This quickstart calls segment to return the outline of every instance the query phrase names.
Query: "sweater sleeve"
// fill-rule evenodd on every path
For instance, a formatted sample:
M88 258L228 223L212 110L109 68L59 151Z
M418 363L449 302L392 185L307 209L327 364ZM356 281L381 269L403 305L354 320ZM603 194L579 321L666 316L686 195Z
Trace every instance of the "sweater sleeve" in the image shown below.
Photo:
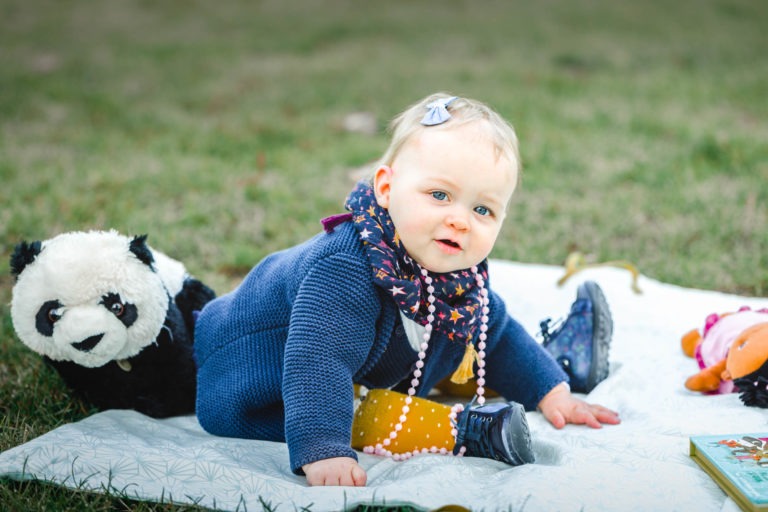
M499 296L492 291L489 295L490 302L489 306L490 310L486 354L486 382L488 387L501 394L508 400L519 402L528 410L534 410L540 401L552 388L563 382L568 382L568 377L553 358L528 333L524 328L507 313L505 304Z
M302 466L317 460L341 456L358 458L350 446L353 415L353 376L363 364L372 348L380 305L370 277L370 266L359 260L354 260L342 255L333 255L317 262L300 285L292 309L284 362L283 387L286 435L292 472L303 475Z

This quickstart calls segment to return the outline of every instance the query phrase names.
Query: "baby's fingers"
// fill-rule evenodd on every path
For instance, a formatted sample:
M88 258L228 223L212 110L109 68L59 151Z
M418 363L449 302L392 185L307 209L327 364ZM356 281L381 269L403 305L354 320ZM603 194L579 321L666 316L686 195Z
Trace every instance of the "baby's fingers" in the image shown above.
M584 424L592 428L601 429L603 424L618 424L620 421L618 414L604 407L598 405L588 404L586 407L582 406L575 408L571 416L571 422L577 424Z
M621 421L619 416L616 412L601 406L597 405L592 405L591 407L594 415L599 422L605 424L619 424Z
M543 413L546 419L557 429L561 429L566 425L567 421L566 417L557 409L547 410L547 411Z
M585 407L581 406L574 409L571 415L570 422L576 424L584 424L592 428L596 428L597 429L602 428L602 425L590 407Z
M365 486L367 479L367 475L363 468L356 464L352 469L351 475L352 481L352 485L357 486Z

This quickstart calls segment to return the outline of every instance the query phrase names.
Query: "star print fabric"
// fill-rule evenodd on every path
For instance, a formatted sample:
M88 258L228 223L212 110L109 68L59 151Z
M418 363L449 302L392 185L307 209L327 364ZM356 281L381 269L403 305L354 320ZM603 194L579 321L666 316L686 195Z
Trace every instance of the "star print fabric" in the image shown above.
M377 203L372 187L366 181L361 181L349 195L345 206L352 214L352 220L360 236L372 266L374 283L391 294L399 309L408 317L423 325L427 324L429 294L418 264L409 257L398 236L388 212ZM469 268L448 273L432 273L436 311L434 329L447 335L450 339L467 343L472 342L481 314L479 291L473 273ZM478 267L478 271L487 281L487 261L483 261Z

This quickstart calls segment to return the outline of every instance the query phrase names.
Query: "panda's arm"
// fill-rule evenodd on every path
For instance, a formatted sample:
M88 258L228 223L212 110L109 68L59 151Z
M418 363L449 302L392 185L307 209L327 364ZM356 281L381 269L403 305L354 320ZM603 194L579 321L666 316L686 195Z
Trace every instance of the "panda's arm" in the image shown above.
M182 316L188 332L193 334L195 321L195 312L201 311L204 305L216 297L215 292L196 278L188 277L184 282L182 290L173 298Z

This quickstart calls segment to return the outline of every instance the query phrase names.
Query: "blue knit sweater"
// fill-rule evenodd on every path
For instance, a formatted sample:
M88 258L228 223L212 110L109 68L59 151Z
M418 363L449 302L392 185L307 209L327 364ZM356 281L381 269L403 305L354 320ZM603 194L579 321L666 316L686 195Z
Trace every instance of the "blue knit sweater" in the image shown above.
M317 460L343 456L357 458L350 445L353 410L353 382L372 388L389 388L410 377L417 357L405 334L398 309L387 292L372 283L372 269L353 224L348 222L337 227L332 234L322 233L296 247L270 255L256 266L237 289L206 304L196 323L194 350L198 367L196 414L203 428L214 435L288 442L291 470L302 475L301 466ZM567 378L557 364L507 313L503 301L491 291L486 356L486 386L519 403L532 410L549 390ZM455 343L435 332L431 340L418 393L421 397L458 367L464 352L463 344Z

